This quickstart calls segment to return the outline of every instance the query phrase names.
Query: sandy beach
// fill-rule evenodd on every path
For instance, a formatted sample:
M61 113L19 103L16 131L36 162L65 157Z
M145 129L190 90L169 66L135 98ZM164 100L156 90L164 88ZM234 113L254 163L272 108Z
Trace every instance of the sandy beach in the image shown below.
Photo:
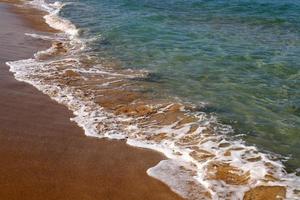
M237 88L231 92L227 87L226 77L244 81L235 85L250 88L248 72L253 76L260 72L244 70L245 59L235 59L235 53L243 44L238 43L233 52L227 48L228 31L244 27L245 22L233 23L216 33L202 24L219 24L223 26L223 22L204 18L215 12L223 14L236 12L219 9L222 2L212 2L207 13L202 4L197 7L185 1L180 7L169 5L170 1L157 2L87 1L69 2L0 0L0 169L0 200L68 199L73 200L177 200L181 199L196 200L208 199L219 200L268 200L299 199L299 176L288 172L285 163L274 153L260 149L256 142L251 143L243 139L247 135L235 133L235 127L222 121L222 113L210 111L210 98L217 94L220 107L226 110L223 114L229 114L231 105L240 101L231 97L247 95ZM233 37L239 39L248 36L252 39L251 30L243 29ZM216 62L221 54L212 43L223 48L230 55ZM184 96L172 92L179 83L187 97L187 103ZM235 116L245 108L256 108L245 104L230 115ZM235 74L231 78L234 65L239 68L245 75ZM230 104L224 105L222 94L228 96ZM248 49L255 53L257 48L250 42ZM274 142L284 144L285 139L278 138ZM219 33L227 40L214 39ZM250 58L247 62L254 65L256 58ZM257 142L262 142L264 137L257 136ZM228 61L236 64L227 68ZM278 42L271 41L262 48ZM294 115L291 109L285 116ZM221 69L220 80L215 79ZM255 42L264 39L262 34ZM254 5L264 9L264 4ZM243 113L241 119L251 114ZM273 31L268 31L266 35L273 35ZM210 48L202 49L202 43ZM210 52L208 57L203 56L205 52ZM272 53L264 56L271 59ZM195 102L189 100L195 95ZM233 14L232 19L240 19ZM198 16L201 11L207 14ZM251 14L249 19L256 21ZM209 82L212 88L205 87ZM239 15L244 16L243 12L238 11ZM238 5L243 9L248 6ZM182 18L176 19L179 14Z
M19 9L5 3L0 3L0 118L0 156L1 160L0 175L0 199L7 200L36 200L41 199L48 200L52 199L93 200L97 199L110 200L139 200L143 199L162 200L177 200L181 199L164 184L159 181L148 176L145 171L165 157L152 151L130 147L121 141L111 141L86 137L81 129L68 119L73 115L67 108L55 102L28 84L16 81L5 62L30 57L39 49L46 49L50 45L27 37L23 33L42 31L52 31L43 21L40 17L39 12Z

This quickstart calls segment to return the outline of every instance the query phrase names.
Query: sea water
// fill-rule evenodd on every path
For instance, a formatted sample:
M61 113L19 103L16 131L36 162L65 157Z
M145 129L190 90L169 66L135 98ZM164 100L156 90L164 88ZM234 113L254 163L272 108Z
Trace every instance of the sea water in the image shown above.
M211 141L201 145L201 149L214 154L216 160L229 162L245 171L251 170L252 184L256 186L258 180L265 175L262 164L240 161L244 154L232 153L230 159L223 156L226 151L214 148L219 144L231 143L231 147L242 148L255 152L264 162L271 162L280 169L284 169L291 173L296 173L300 166L300 58L300 1L209 1L191 0L187 1L173 0L163 1L147 0L98 0L47 2L36 0L31 4L50 13L44 18L51 27L64 31L65 35L56 35L56 40L62 41L69 40L72 53L63 62L73 61L72 68L81 73L109 74L112 81L120 81L118 77L134 79L133 84L143 85L144 92L151 95L154 99L174 99L182 104L190 104L197 108L196 114L186 111L183 105L181 111L197 116L198 127L194 132L199 135L208 125L214 124L219 133ZM74 120L85 129L87 135L121 139L128 138L128 144L154 149L163 152L171 160L162 162L154 168L148 170L149 174L164 181L176 191L184 195L187 189L183 186L178 188L179 183L178 179L167 179L163 169L175 170L188 181L194 176L203 187L210 188L214 198L221 198L213 194L225 186L207 180L200 170L209 167L208 163L191 161L190 155L191 151L190 146L177 145L183 135L189 131L192 123L178 129L177 124L161 127L145 127L132 124L124 128L124 121L133 120L125 117L117 117L110 113L103 112L102 106L76 99L74 95L77 91L55 85L42 85L30 76L39 65L44 71L39 71L40 76L52 63L44 62L36 63L36 59L9 63L17 78L30 82L46 93L53 90L56 94L55 99L69 106L77 116ZM119 73L96 67L87 70L80 67L78 53L109 62L119 63ZM143 137L130 136L138 131L158 133L167 132L174 139L166 139L160 144L144 142ZM94 123L96 119L105 121L109 124L121 124L101 135ZM279 169L277 176L286 178L282 184L297 185L299 178L283 175ZM227 189L233 193L237 190L246 191L247 186ZM28 33L32 36L51 40L51 36L39 36ZM166 108L159 107L157 112L165 112ZM190 170L182 172L180 166L184 166ZM197 171L197 175L192 175L187 171ZM270 159L267 155L271 155L276 159ZM190 161L196 165L188 165ZM242 198L236 193L236 198ZM27 72L23 72L26 65ZM108 85L112 82L104 82Z

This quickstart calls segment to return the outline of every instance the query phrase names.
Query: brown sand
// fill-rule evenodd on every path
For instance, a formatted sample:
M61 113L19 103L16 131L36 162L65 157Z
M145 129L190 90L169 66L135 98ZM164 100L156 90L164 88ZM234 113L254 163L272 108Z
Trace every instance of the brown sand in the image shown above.
M107 200L145 200L149 199L158 200L181 199L165 185L159 181L147 176L146 171L149 167L154 166L164 156L151 151L129 147L124 142L103 140L86 137L81 129L68 120L73 115L63 106L53 101L47 96L42 94L30 85L16 81L4 63L8 60L16 60L29 57L39 48L45 48L45 44L24 36L24 32L33 32L33 23L31 27L21 19L19 14L27 14L26 20L34 17L25 12L19 9L12 11L7 4L0 3L0 110L0 200L30 200L41 199L46 200L50 199L57 200L61 199L80 200L96 199ZM47 30L42 25L36 30L40 31ZM43 22L36 20L35 25Z

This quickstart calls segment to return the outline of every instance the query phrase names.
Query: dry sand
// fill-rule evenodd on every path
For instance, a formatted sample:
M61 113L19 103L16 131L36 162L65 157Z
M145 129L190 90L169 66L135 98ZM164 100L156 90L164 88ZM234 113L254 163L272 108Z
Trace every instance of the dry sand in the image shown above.
M5 64L5 61L31 57L37 49L46 48L49 44L31 39L25 36L24 32L45 31L52 31L39 18L41 14L33 10L27 10L17 9L8 4L0 3L0 111L0 200L48 200L52 199L59 200L93 200L97 199L106 200L177 200L181 199L164 184L148 176L145 171L165 157L152 151L130 147L123 142L104 140L86 137L81 129L68 119L73 115L67 108L53 101L48 97L29 85L15 80Z

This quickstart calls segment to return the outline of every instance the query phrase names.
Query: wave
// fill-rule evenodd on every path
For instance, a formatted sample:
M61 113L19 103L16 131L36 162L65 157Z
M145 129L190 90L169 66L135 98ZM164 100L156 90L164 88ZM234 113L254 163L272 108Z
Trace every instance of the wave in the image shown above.
M129 145L151 149L161 152L169 159L162 161L147 171L149 175L164 182L174 191L186 198L191 200L204 199L242 199L253 192L257 192L257 188L262 187L271 195L288 199L299 199L300 179L294 174L288 174L284 169L284 165L271 154L262 153L256 147L247 145L241 140L234 139L227 134L233 131L230 126L219 123L216 117L203 112L194 105L179 102L173 99L158 99L145 92L145 86L136 82L138 77L147 77L148 73L144 71L122 69L114 63L103 60L86 51L88 41L93 41L93 39L81 39L78 28L68 20L59 16L59 12L66 4L56 2L51 4L41 0L33 0L26 4L48 12L44 17L48 25L63 32L49 35L40 35L28 32L27 36L45 40L52 41L52 47L47 50L38 52L30 59L7 62L7 64L17 80L29 83L58 102L65 105L74 113L75 117L71 119L84 129L86 135L99 138L124 139Z

